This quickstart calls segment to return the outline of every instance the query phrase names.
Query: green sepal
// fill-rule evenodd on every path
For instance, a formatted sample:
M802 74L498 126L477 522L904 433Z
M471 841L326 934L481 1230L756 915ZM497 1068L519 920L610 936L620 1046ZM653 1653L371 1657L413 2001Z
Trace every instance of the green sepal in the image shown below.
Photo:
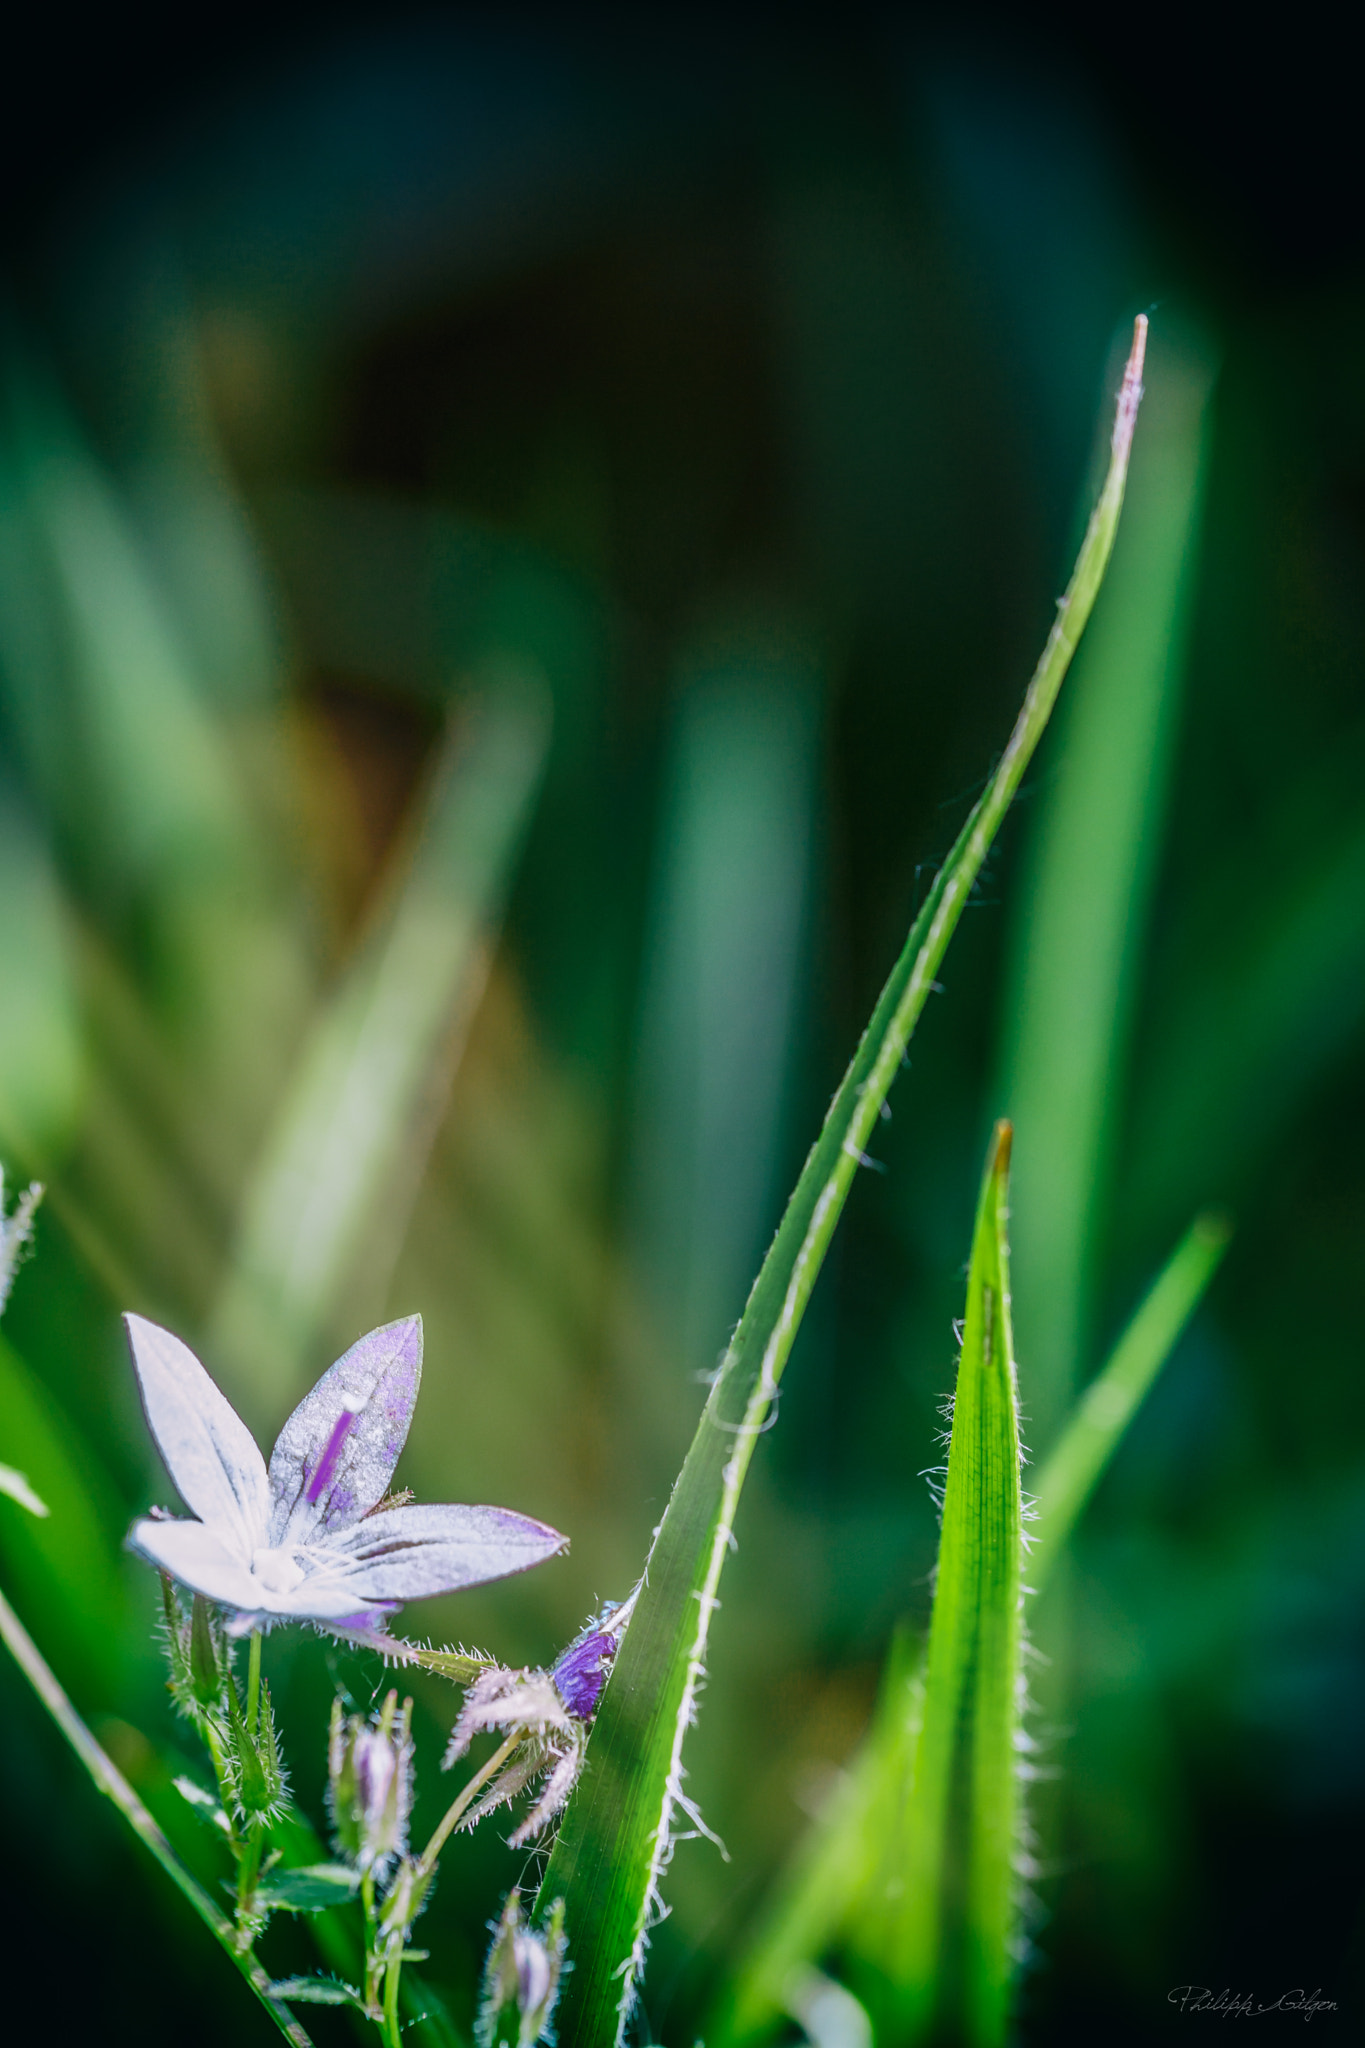
M160 1576L162 1595L165 1645L170 1674L167 1683L177 1710L191 1717L195 1716L195 1703L190 1663L188 1630L174 1581L164 1571Z
M422 1668L444 1677L461 1686L467 1686L479 1677L482 1672L495 1667L497 1660L484 1653L446 1647L439 1650L419 1645L405 1645L406 1661L414 1662Z
M220 1709L227 1679L227 1658L221 1624L207 1600L197 1592L193 1597L189 1628L188 1681L192 1698L201 1710Z
M268 1686L261 1683L256 1735L249 1733L235 1683L226 1685L228 1751L233 1794L242 1819L269 1820L282 1813L288 1802Z

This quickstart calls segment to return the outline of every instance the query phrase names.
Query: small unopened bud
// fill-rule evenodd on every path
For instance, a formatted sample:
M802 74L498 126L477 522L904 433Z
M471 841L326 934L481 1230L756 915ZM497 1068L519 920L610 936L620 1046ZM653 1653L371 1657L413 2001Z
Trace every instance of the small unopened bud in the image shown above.
M531 2048L545 2036L556 2003L566 1949L563 1900L556 1901L539 1932L522 1923L519 1893L514 1889L509 1895L485 1967L481 2011L477 2031L478 2048Z
M569 1645L552 1668L551 1677L568 1713L585 1724L593 1720L619 1641L618 1636L605 1629L590 1629Z
M340 1700L334 1702L329 1743L329 1797L335 1842L340 1853L362 1873L386 1864L403 1852L410 1809L413 1747L410 1733L412 1702L409 1698L399 1711L396 1692L389 1693L379 1715L370 1722L359 1716L343 1717Z

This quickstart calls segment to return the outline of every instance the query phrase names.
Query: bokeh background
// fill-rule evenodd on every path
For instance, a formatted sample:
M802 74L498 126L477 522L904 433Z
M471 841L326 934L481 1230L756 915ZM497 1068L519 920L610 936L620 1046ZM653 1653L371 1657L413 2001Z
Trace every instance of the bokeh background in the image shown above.
M0 1342L0 1448L54 1507L42 1525L0 1499L0 1572L61 1677L201 1870L213 1860L168 1788L179 1750L151 1640L156 1587L118 1548L131 1514L171 1495L142 1427L116 1315L134 1307L186 1335L266 1442L315 1375L363 1327L418 1307L427 1321L427 1380L401 1477L427 1497L505 1502L571 1532L570 1559L408 1620L536 1662L633 1580L765 1238L924 886L1002 743L1083 524L1127 326L1152 311L1150 389L1115 567L1064 706L963 928L810 1312L745 1503L690 1766L693 1791L730 1850L679 1849L640 2037L688 2044L786 1853L861 1731L894 1622L926 1615L936 1527L929 1492L977 1171L991 1117L1016 1116L1015 1291L1027 1435L1038 1452L1196 1207L1226 1205L1238 1228L1226 1266L1098 1495L1037 1634L1039 1881L1021 2024L1026 2042L1180 2038L1170 1987L1321 1988L1349 2030L1365 1993L1360 1846L1365 1810L1365 1390L1360 1337L1365 999L1365 422L1361 261L1345 58L1306 16L1264 46L1171 14L1108 22L848 12L792 18L283 11L196 23L32 21L11 75L0 315L0 1159L49 1190ZM271 2030L0 1662L5 1918L16 2000L42 2002L51 2040L268 2041ZM526 1866L489 1833L450 1856L423 1932L456 2020L467 2022L487 1915ZM317 1817L332 1683L367 1701L378 1667L296 1634L266 1644L298 1792ZM436 1760L456 1699L433 1682L419 1693L420 1824L441 1810ZM270 1937L278 1969L307 1962L287 1927Z

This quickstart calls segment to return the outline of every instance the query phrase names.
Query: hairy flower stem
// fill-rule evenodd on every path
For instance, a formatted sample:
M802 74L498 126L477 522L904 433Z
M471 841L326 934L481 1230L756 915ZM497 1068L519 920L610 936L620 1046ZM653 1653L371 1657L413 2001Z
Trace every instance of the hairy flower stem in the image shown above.
M85 1767L98 1790L109 1797L248 1982L285 2038L297 2048L311 2048L310 2038L281 2001L271 1996L270 1978L252 1956L239 1950L232 1925L181 1862L155 1819L80 1718L61 1685L5 1597L0 1592L0 1633L40 1700Z
M455 1799L430 1839L418 1865L418 1878L428 1883L434 1873L437 1860L447 1840L478 1793L503 1766L517 1747L528 1738L529 1730L519 1726L512 1731L479 1771L467 1782Z

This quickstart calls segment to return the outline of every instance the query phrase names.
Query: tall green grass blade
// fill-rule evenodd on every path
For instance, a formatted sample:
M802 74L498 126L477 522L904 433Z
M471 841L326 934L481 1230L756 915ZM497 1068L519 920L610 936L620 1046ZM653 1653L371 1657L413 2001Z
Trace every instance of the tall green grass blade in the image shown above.
M599 1709L585 1775L566 1815L542 1889L544 1903L563 1896L573 1967L556 2017L561 2048L594 2048L621 2035L632 2008L678 1810L699 1821L683 1789L682 1749L705 1666L711 1616L747 1470L839 1216L957 922L1045 725L1100 585L1116 531L1141 386L1147 322L1139 320L1118 404L1110 468L1067 591L1002 758L929 893L813 1147L724 1359L649 1556L642 1595Z
M439 1107L439 1084L483 986L489 924L497 915L543 766L549 731L548 698L527 677L505 677L472 705L457 726L435 783L417 848L387 916L323 1013L306 1045L247 1201L239 1250L217 1317L216 1335L257 1397L289 1389L307 1350L334 1325L362 1283L378 1293L401 1232L398 1213L412 1196Z
M916 2043L942 2022L951 2036L987 2048L1004 2039L1008 2016L1017 1820L1017 1743L1021 1698L1022 1495L1006 1235L1010 1126L999 1124L994 1135L977 1210L944 1496L942 1532L926 1664L922 1728L912 1780L892 1842L883 1900L870 1917L884 1927L883 1940L860 1944L882 1967L886 2005L879 2037Z
M1090 1384L1039 1475L1027 1575L1031 1591L1041 1591L1084 1508L1133 1417L1202 1298L1222 1258L1230 1238L1230 1225L1221 1216L1205 1215L1197 1218L1138 1308L1104 1367Z
M792 1864L742 1956L707 2035L716 2044L764 2039L792 2009L788 1991L803 1969L821 1962L855 1923L890 1864L890 1820L913 1778L923 1711L923 1659L904 1633L893 1642L871 1729L793 1857ZM1041 1591L1118 1444L1206 1291L1228 1244L1231 1229L1218 1215L1197 1218L1144 1299L1105 1365L1077 1405L1038 1480L1030 1553L1025 1563L1026 1591Z
M1004 1106L1025 1139L1015 1167L1013 1256L1020 1351L1028 1363L1031 1430L1048 1447L1070 1405L1087 1342L1097 1219L1103 1221L1110 1125L1160 839L1197 558L1213 365L1206 343L1163 328L1146 365L1142 435L1129 478L1121 537L1052 742L1061 769L1041 802L1004 1010L1014 1037L1005 1054Z
M788 1872L744 1952L707 2036L715 2043L736 2043L766 2037L792 2008L787 1989L803 1968L821 1962L856 1919L888 1865L890 1817L913 1777L923 1712L923 1656L903 1633L893 1642L871 1729L798 1848ZM1230 1227L1221 1216L1198 1217L1140 1305L1107 1362L1082 1396L1038 1479L1025 1591L1041 1591L1118 1444L1206 1291L1230 1240Z

